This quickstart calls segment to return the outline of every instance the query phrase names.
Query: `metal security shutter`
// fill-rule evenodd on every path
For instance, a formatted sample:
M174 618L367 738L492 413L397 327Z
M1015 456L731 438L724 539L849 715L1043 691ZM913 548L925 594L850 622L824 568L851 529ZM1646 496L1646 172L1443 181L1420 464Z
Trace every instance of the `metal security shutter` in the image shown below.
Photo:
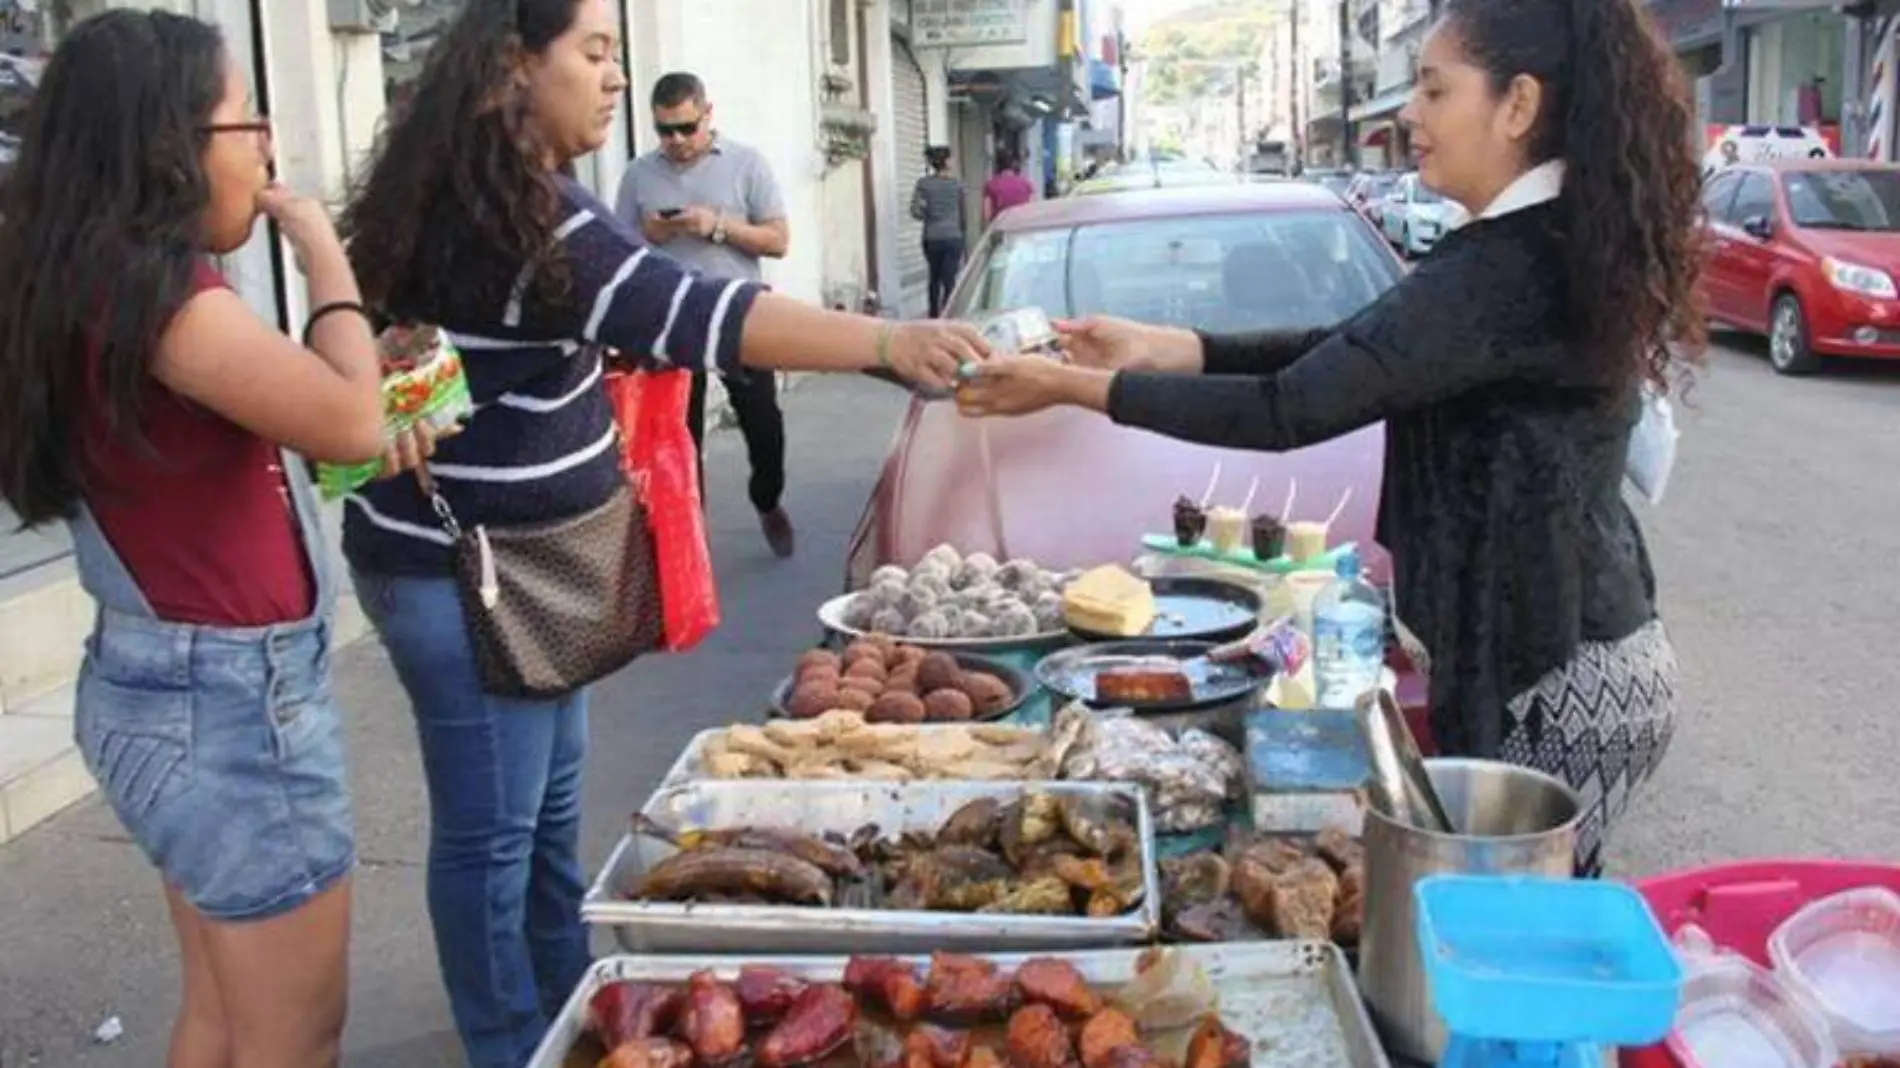
M897 306L903 313L921 315L928 306L928 270L922 247L922 223L910 217L909 206L915 181L924 173L923 153L927 142L927 105L925 76L908 46L902 39L892 38L892 71L895 115L893 124L899 181L896 220L897 266Z

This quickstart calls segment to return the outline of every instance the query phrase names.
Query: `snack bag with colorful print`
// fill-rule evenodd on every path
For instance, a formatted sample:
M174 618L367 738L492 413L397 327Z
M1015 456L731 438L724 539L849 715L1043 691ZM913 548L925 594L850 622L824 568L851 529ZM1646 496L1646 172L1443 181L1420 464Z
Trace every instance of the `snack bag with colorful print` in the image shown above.
M445 333L435 326L396 326L384 331L378 339L384 377L381 384L386 440L390 440L424 422L442 434L472 415L474 408L460 354ZM380 460L353 465L317 464L318 484L324 499L334 500L346 496L377 477L383 467Z

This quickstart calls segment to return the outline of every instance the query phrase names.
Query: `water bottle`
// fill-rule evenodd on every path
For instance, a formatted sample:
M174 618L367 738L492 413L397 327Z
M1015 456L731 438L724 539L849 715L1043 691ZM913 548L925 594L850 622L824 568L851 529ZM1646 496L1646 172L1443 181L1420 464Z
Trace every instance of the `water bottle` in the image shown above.
M1338 557L1335 580L1318 594L1313 607L1313 654L1316 708L1352 710L1361 696L1380 687L1384 667L1386 614L1381 593L1361 577L1361 562L1356 552L1349 550Z

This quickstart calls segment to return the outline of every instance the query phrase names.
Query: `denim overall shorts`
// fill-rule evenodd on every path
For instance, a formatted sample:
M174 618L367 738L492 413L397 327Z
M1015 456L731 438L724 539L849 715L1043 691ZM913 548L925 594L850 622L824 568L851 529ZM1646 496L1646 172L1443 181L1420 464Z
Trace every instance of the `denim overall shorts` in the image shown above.
M99 604L77 685L75 732L81 754L122 824L167 882L204 916L217 921L261 920L289 912L336 884L355 864L353 821L340 717L329 679L335 588L315 500L303 461L287 453L282 458L293 514L318 589L312 617L257 629L186 625L159 620L93 517L85 508L70 524L81 583Z

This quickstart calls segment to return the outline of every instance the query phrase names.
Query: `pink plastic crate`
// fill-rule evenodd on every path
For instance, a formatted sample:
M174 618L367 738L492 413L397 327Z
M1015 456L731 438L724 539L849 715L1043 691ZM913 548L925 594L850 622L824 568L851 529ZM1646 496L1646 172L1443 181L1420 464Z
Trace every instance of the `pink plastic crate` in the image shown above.
M1636 882L1634 887L1644 896L1669 936L1691 921L1704 929L1718 945L1742 954L1760 966L1771 967L1766 944L1777 927L1810 901L1870 885L1900 891L1900 865L1813 860L1779 860L1710 867L1674 873ZM1622 1068L1682 1068L1681 1063L1662 1045L1623 1052L1620 1057Z

